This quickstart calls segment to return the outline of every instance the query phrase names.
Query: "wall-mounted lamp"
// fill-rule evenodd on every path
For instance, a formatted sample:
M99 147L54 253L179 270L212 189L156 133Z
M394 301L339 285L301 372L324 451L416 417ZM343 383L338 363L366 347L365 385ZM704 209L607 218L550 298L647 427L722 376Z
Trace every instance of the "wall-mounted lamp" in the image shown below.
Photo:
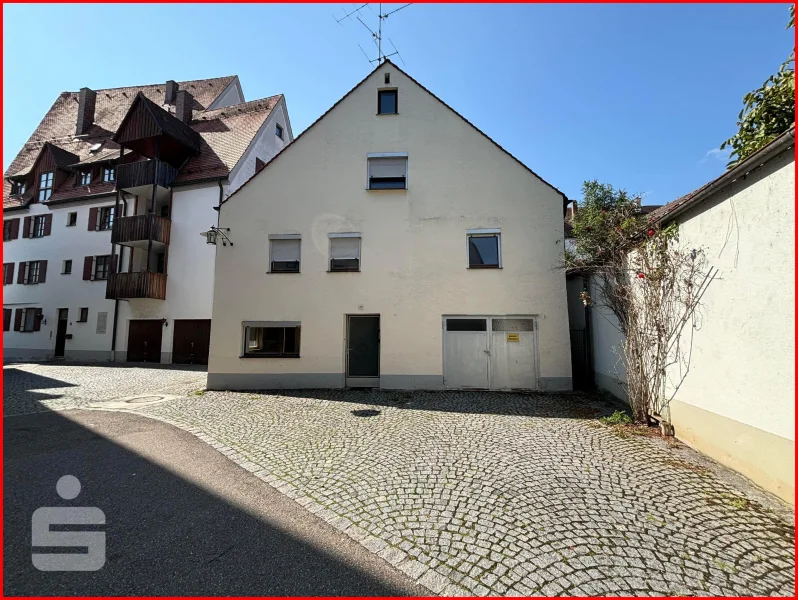
M232 248L233 243L225 233L231 230L228 228L218 228L212 225L209 230L204 232L201 232L200 235L206 238L206 243L212 245L216 245L219 238L221 238L223 247L229 244Z

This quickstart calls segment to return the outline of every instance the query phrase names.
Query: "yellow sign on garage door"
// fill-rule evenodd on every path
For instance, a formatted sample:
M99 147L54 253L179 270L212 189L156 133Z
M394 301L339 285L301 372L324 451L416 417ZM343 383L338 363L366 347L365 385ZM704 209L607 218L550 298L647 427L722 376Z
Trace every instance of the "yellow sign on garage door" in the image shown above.
M507 334L506 338L507 342L519 342L520 340L520 334L518 333L507 333Z

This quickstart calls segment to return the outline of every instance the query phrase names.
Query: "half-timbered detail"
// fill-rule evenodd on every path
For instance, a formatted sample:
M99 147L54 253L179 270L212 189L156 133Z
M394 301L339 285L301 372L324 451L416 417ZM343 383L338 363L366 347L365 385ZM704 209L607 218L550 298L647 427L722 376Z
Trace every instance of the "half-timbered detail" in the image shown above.
M187 333L192 323L210 323L215 248L198 235L217 223L216 207L293 139L284 98L280 95L246 102L237 76L141 86L62 93L4 174L5 304L38 307L43 313L41 330L24 330L26 316L20 313L21 327L14 327L16 314L4 336L4 356L12 358L43 358L57 355L72 359L172 361L176 335L181 362L207 362L209 332L193 337ZM103 328L74 327L68 318L65 332L55 330L64 314L81 314L84 309L91 315L108 315ZM31 285L45 282L47 260L63 267L50 276L50 285ZM138 329L150 332L129 345L128 334ZM155 321L164 335L152 336ZM181 327L168 327L173 320L182 322Z

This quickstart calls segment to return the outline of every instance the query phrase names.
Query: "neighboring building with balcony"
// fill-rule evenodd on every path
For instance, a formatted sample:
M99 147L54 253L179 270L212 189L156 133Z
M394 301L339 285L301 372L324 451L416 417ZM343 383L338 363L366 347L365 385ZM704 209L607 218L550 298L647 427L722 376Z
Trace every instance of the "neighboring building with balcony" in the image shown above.
M61 356L69 359L197 363L207 362L215 253L199 234L218 222L217 206L293 139L284 96L278 95L245 103L238 76L134 87L62 93L4 174L3 199L4 225L4 359L41 359Z

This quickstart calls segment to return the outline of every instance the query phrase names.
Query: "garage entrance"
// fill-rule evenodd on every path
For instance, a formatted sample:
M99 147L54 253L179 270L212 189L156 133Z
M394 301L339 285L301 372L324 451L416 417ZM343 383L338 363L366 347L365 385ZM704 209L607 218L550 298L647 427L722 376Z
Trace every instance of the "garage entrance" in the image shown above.
M162 319L148 319L146 320L130 320L129 324L127 358L127 362L151 362L160 363L161 357L161 347L163 324Z
M177 364L208 364L211 322L210 320L174 320L173 346L172 363Z
M534 316L445 316L443 326L444 386L451 389L538 390L538 370L536 328Z

